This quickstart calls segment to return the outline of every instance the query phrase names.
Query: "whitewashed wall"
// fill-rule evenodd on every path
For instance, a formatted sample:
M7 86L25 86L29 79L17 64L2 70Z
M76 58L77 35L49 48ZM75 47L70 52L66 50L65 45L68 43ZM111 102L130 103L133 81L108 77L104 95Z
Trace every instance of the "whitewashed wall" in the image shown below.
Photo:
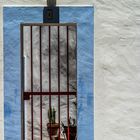
M140 140L140 99L140 37L140 0L96 0L95 21L95 77L95 140Z
M140 113L140 83L140 30L140 0L95 0L97 1L89 0L58 0L58 5L85 5L94 3L95 7L95 45L94 49L95 61L95 74L94 72L95 79L95 83L94 87L95 91L95 117L94 121L95 131L95 140L140 140L140 117L139 119ZM2 7L2 4L11 5L9 4L16 5L39 5L46 4L44 0L30 0L30 4L28 0L3 0L4 2L0 4ZM1 96L0 105L0 139L3 140L3 95L2 97L3 91L2 83L0 83L0 92ZM2 55L2 26L0 26L0 64L1 64L0 71L0 82L2 82L2 64L3 60ZM2 24L2 8L0 8L0 25Z

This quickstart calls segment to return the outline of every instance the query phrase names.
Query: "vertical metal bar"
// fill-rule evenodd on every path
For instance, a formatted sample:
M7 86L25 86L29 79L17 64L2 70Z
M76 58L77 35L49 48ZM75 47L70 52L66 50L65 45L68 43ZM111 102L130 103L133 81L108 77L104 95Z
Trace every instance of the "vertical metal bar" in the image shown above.
M58 92L60 93L60 29L58 25ZM59 135L58 136L59 140L60 140L60 94L58 96L58 116L59 130Z
M49 26L49 93L50 91L49 100L49 108L51 111L51 26ZM52 135L51 122L49 122L50 124L50 135L49 133L50 137L50 140L52 139L51 136Z
M33 92L33 53L32 40L32 26L30 27L30 31L31 45L31 92ZM34 134L33 125L33 118L34 120L33 111L33 95L31 95L31 133L32 131L31 138L33 140L34 139L34 135L32 134Z
M67 25L67 93L68 91L67 98L67 118L68 126L68 130L67 135L68 133L67 137L68 135L68 140L70 140L70 135L69 122L70 124L69 119L69 29Z
M78 101L77 97L78 99L77 90L77 76L76 79L76 104L77 102L76 111L76 140L78 139L77 131L77 127L78 121L77 122L78 118L77 120L78 116L78 112L77 109L78 105ZM75 28L76 28L76 47L75 45L76 49L76 77L77 75L77 24Z
M24 41L23 41L24 39L23 34L24 34L23 29L23 25L20 25L20 35L21 45L21 49L20 47L21 51L20 49L21 53L20 55L21 57L21 132L22 136L21 134L21 140L25 140L25 126L24 121L25 123L24 112Z
M42 92L42 39L41 30L41 26L39 26L39 32L40 36L39 34L40 39L39 37L40 43L40 92ZM40 139L42 140L42 95L40 95Z

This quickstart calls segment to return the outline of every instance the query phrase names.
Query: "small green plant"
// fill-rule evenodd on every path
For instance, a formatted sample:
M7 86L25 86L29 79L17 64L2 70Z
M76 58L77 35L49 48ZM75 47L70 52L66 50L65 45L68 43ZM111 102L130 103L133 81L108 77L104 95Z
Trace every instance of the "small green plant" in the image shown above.
M51 107L48 111L48 115L49 123L55 124L56 118L56 111L54 107L53 108Z

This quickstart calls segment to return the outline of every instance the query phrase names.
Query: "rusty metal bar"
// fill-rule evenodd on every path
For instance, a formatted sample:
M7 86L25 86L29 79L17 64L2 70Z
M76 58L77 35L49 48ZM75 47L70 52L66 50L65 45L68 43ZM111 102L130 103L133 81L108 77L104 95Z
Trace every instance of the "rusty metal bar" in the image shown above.
M76 76L77 74L77 38L78 40L77 35L77 26L75 27L76 29ZM76 140L78 139L77 133L77 129L78 119L77 120L78 116L77 107L79 105L76 105ZM77 97L76 98L76 103L78 103L78 101ZM76 87L76 96L77 96L77 89ZM77 82L77 77L76 80ZM76 86L77 87L77 83Z
M44 24L40 23L21 23L21 25L26 26L69 26L67 25L72 26L76 26L78 24L76 23L42 23Z
M31 25L30 31L31 45L31 92L33 92L33 49L32 46L33 48L32 44L33 46L32 42L33 38L32 37L32 27ZM31 95L31 130L32 134L31 135L31 139L34 140L34 137L33 132L34 134L33 125L33 120L34 116L33 115L33 95Z
M40 36L39 34L40 40L39 38L40 42L40 92L42 92L42 40L41 29L41 25L39 28L39 32ZM40 95L40 139L42 140L42 95Z
M60 93L60 29L58 25L58 92ZM60 140L60 94L58 96L58 116L59 130L58 136L59 140Z
M51 92L51 26L49 26L49 92ZM51 111L51 94L49 94L49 108ZM49 133L50 137L50 140L52 140L51 136L52 132L51 131L52 131L51 126L51 122L48 123L50 123L50 135Z
M25 97L26 96L35 95L33 96L40 95L50 95L51 93L52 97L54 95L76 95L76 92L24 92Z
M69 93L69 28L68 27L70 26L67 26L67 92ZM69 123L69 95L68 93L67 95L67 120L68 126L68 130L67 135L68 133L67 137L68 135L68 140L70 140L70 136Z
M52 94L50 95L52 96L56 96L54 95L62 96L60 95L67 96L68 94L71 95L75 95L76 96L77 95L76 92L68 92L70 93L66 92L24 92L24 100L30 100L30 95L39 96L40 95L41 96L45 95L43 96L48 95Z

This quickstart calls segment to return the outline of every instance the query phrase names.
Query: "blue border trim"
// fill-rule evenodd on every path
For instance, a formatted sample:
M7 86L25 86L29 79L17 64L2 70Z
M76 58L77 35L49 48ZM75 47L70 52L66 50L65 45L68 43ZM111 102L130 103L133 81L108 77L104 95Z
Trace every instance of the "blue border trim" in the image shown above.
M20 22L43 22L43 7L5 7L4 10L4 120L4 140L21 140L20 105ZM78 85L78 140L93 140L93 135L94 137L93 130L93 97L93 59L93 25L94 21L93 16L94 11L93 7L60 7L60 22L76 22L78 25L78 46L77 50L78 56Z
M78 87L78 140L93 140L93 12L94 12L92 7L72 7L74 8L62 7L64 8L60 8L60 18L61 22L74 22L78 24L77 29L77 37L78 35L77 42L78 42L77 47L77 57L78 61L77 66L77 73L78 79L77 77Z

